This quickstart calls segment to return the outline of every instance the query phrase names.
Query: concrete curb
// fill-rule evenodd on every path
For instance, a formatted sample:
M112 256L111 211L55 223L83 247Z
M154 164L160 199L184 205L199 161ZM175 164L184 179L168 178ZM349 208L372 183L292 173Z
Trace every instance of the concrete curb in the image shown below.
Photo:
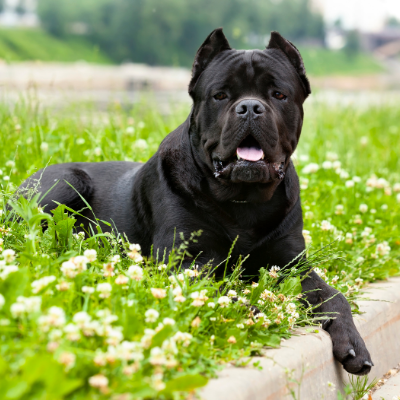
M400 399L400 373L398 373L393 377L392 377L379 389L372 395L372 400L385 400ZM395 397L398 396L397 398Z
M304 334L305 329L298 329L299 335L291 338L283 343L280 349L273 349L267 350L264 357L254 357L254 361L259 361L262 370L249 367L243 368L227 367L218 374L218 379L212 379L201 393L202 399L207 400L301 400L337 400L337 389L343 388L348 380L348 375L341 365L333 359L331 339L328 334L322 330L318 333ZM369 375L370 380L381 377L391 368L399 363L400 359L400 278L392 278L387 281L373 284L368 288L364 297L371 300L359 302L360 308L363 314L355 317L355 323L369 350L373 361L375 365ZM332 390L328 387L328 382L334 383L336 389Z

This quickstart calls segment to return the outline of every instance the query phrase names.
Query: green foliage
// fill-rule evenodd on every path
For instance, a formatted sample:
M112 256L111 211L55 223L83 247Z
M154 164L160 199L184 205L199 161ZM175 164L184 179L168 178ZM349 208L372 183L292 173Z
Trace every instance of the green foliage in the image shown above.
M88 27L89 37L118 62L128 60L153 64L176 65L190 66L197 49L211 31L222 25L232 45L238 48L264 47L271 30L278 30L289 39L316 38L323 40L323 23L322 16L312 11L309 0L283 0L278 2L271 0L220 0L216 2L211 0L103 0L99 1L87 0L80 1L74 0L40 0L39 13L45 27L54 34L62 37L68 30L68 26L75 22L84 22Z
M0 57L8 62L15 61L37 60L44 61L62 61L67 62L83 60L88 62L105 63L110 62L110 59L104 54L100 52L98 46L91 44L86 38L70 35L66 36L61 39L52 36L40 29L20 29L0 29Z

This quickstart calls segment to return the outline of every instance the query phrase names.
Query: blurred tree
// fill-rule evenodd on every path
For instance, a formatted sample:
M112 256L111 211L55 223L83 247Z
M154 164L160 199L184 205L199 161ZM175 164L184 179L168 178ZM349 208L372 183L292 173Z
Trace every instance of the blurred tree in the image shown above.
M346 35L346 43L344 47L344 51L347 56L351 58L351 57L355 57L360 51L361 50L361 46L359 32L356 30L349 30Z
M189 66L192 62L194 53L206 37L213 29L222 26L232 46L241 48L260 47L265 46L271 30L277 30L287 38L296 41L308 38L315 38L323 40L324 28L322 16L312 10L309 0L133 0L39 0L39 12L44 28L54 35L62 36L68 33L68 28L74 22L82 22L88 25L88 37L117 62L125 61L142 62L150 64L179 65Z

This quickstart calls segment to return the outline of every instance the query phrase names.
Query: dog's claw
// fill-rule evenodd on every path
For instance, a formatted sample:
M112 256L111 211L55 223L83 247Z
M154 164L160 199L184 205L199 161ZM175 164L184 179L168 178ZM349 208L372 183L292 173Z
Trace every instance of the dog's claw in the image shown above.
M373 363L369 362L370 361L365 361L363 365L371 367L373 366Z
M351 355L354 359L356 357L356 353L355 353L354 349L350 349L349 351L349 355ZM365 362L364 365L366 365Z

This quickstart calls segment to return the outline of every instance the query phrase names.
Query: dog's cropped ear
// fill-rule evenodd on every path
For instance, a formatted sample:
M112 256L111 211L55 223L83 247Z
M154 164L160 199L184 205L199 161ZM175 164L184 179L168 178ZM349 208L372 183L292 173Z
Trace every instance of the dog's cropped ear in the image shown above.
M267 49L278 49L282 51L287 57L296 70L302 81L304 86L307 97L311 93L311 89L309 81L306 75L306 72L303 60L297 48L289 41L283 38L277 31L271 32L271 37Z
M198 50L195 57L192 69L192 78L189 85L189 93L191 94L201 74L206 68L216 55L223 51L228 50L232 50L223 32L222 28L218 28L213 31L206 39Z

